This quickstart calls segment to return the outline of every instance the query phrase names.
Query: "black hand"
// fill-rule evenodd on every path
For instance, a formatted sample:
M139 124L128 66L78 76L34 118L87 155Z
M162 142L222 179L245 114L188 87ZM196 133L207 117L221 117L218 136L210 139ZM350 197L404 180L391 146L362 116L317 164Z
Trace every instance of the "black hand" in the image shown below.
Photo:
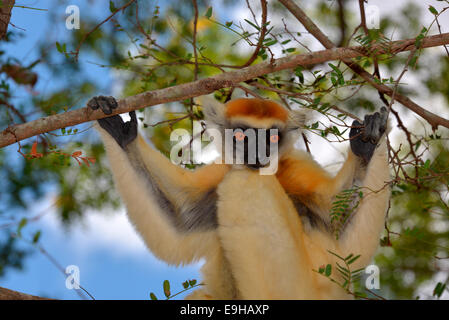
M360 157L367 163L369 162L380 139L385 132L387 126L388 112L386 108L382 107L380 111L370 115L366 115L362 124L356 120L352 123L352 128L349 135L350 139L351 149L354 154Z
M110 96L109 97L103 96L98 96L94 97L88 101L87 106L94 110L98 109L99 107L103 112L103 113L108 115L111 114L113 109L117 108L118 104L114 97Z
M125 123L119 115L116 115L98 120L99 125L108 132L123 149L137 137L137 120L135 110L129 113L131 120ZM106 114L111 114L113 109L117 108L118 104L114 97L110 97L99 96L91 99L87 104L91 109L95 110L99 108Z

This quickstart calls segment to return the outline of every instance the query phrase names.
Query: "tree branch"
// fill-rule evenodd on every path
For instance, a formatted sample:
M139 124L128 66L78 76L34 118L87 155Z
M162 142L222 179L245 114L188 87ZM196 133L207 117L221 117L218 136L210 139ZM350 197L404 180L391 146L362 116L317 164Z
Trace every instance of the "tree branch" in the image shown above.
M0 300L52 300L52 299L36 296L31 295L15 291L1 287L0 288Z
M449 120L441 117L423 108L407 97L393 91L394 90L385 85L380 83L377 79L357 64L352 61L350 57L343 57L341 60L357 74L369 83L381 93L385 94L392 97L394 93L395 100L422 117L431 125L433 130L436 130L438 126L443 126L449 129ZM305 13L304 11L291 0L279 0L297 19L325 48L330 49L337 47L315 24ZM403 44L406 45L415 47L414 42L409 44Z
M367 55L366 49L360 45L355 47L339 48L289 56L264 62L234 71L226 72L213 76L188 83L152 91L145 92L119 100L118 106L110 116L164 103L183 100L211 93L218 89L235 86L242 82L267 74L300 66L312 65L334 60L343 60ZM0 133L0 148L39 134L107 117L101 110L92 110L85 107L78 109L46 117L22 124L9 126ZM375 45L371 48L378 54L415 50L415 39L404 40L392 41L388 46L383 45ZM449 43L449 32L437 35L422 38L422 48L438 46ZM449 128L449 122L427 111L416 105L416 110L422 113L427 121L438 120L438 124ZM396 100L402 102L408 100L407 106L412 105L411 100L396 93ZM392 89L385 86L379 85L386 93L392 93ZM372 76L368 74L371 83Z
M0 39L3 39L6 35L11 16L11 12L15 3L15 0L3 0L1 4L0 11Z

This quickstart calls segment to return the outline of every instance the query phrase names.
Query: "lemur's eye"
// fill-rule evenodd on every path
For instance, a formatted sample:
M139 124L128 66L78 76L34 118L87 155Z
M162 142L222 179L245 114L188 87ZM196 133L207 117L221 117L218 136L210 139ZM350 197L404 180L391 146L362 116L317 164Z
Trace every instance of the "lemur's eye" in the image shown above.
M237 141L243 141L245 137L245 134L242 132L236 132L235 131L234 136Z
M270 142L273 143L277 143L279 140L279 135L275 134L274 134L270 136Z

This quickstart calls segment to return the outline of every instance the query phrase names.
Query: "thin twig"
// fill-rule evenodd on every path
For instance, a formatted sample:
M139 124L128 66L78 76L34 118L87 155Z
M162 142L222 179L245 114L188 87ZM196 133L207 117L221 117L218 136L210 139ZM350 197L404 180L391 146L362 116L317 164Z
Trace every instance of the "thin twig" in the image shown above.
M84 35L74 52L71 52L74 56L75 61L79 60L78 59L79 53L82 45L88 37L105 23L111 19L114 15L121 11L125 9L137 0L132 0L127 3L112 13L107 18L97 25L91 30Z

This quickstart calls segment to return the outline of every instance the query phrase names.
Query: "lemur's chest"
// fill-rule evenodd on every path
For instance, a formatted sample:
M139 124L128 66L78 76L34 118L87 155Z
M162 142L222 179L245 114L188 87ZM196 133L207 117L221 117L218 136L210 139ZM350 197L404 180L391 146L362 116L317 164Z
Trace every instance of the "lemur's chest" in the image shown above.
M217 207L217 212L218 222L220 226L234 226L242 228L248 227L255 228L263 228L270 232L273 232L273 225L288 227L288 223L299 223L299 217L292 203L277 179L275 175L261 175L256 171L245 169L233 169L228 173L220 184L217 189L218 198Z
M303 204L298 198L293 195L288 195L286 191L276 175L261 175L256 171L245 169L232 169L225 177L217 189L218 200L217 205L217 216L219 224L239 226L258 227L272 230L272 225L277 222L288 223L292 225L303 224L307 230L320 226L319 222L319 217Z

